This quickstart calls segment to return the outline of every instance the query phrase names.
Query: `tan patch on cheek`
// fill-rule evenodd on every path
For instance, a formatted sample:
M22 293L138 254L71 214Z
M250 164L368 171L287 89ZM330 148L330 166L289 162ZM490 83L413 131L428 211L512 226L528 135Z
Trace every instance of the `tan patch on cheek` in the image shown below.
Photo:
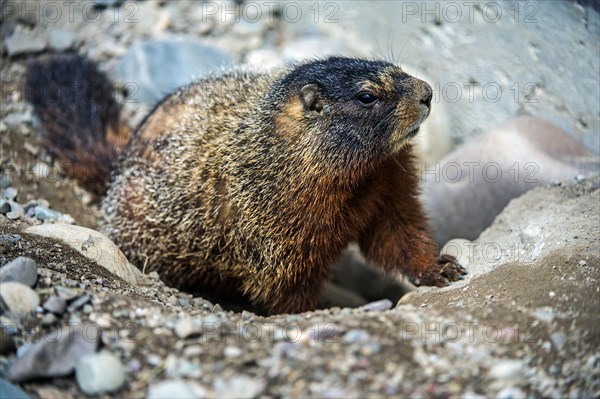
M275 128L275 132L282 137L294 140L297 140L304 130L305 122L305 112L303 104L299 98L295 98L284 105L281 112L278 112L274 120Z

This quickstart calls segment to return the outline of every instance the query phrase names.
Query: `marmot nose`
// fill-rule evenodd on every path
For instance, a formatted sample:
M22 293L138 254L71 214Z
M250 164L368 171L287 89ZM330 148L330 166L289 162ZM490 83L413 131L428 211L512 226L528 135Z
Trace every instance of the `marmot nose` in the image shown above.
M421 86L421 98L420 103L426 105L429 109L431 106L432 94L433 94L431 86L427 83L422 81Z

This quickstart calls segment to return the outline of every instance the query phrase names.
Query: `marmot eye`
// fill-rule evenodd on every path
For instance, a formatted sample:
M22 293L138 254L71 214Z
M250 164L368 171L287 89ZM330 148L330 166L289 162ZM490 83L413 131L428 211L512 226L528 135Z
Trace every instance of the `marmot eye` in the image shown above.
M379 98L374 95L366 92L362 92L357 95L356 98L361 104L366 105L370 105L377 101L378 99Z

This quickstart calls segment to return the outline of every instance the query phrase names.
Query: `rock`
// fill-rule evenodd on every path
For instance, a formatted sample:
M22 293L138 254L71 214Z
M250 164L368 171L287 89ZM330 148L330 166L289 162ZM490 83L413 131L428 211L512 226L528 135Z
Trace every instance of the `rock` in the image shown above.
M197 319L182 318L176 322L174 329L175 333L179 338L183 339L200 334L202 329L201 323Z
M39 323L43 326L47 326L46 327L54 325L57 321L58 320L57 316L52 313L46 313L42 318Z
M361 307L362 310L367 311L383 311L391 309L393 305L392 301L388 299L384 299L382 300L381 300L369 303Z
M63 299L68 302L71 301L81 295L82 291L81 289L68 288L66 287L60 286L56 286L55 288L57 295Z
M182 398L200 398L200 396L196 394L192 386L184 380L167 380L153 383L149 386L147 394L148 399L159 399Z
M496 396L496 399L515 399L527 397L527 396L524 391L517 387L511 386L507 387L505 387L500 390Z
M76 44L77 36L75 32L69 30L57 29L49 29L47 32L47 37L49 45L51 48L57 51L64 51L70 49Z
M0 284L0 296L6 306L7 306L8 310L18 315L24 315L34 311L37 306L39 306L40 300L38 294L28 286L17 282L6 282Z
M15 220L19 219L22 215L21 212L15 211L11 211L6 213L6 217L10 220Z
M104 235L98 232L84 227L64 224L42 224L44 225L31 226L25 230L26 233L55 239L65 243L89 259L95 262L123 280L132 285L137 285L137 277L142 273L128 262L126 258L120 250Z
M218 397L231 397L243 399L249 399L257 397L262 393L266 385L265 381L259 378L242 375L238 375L225 379L218 378L213 382L213 387Z
M67 304L65 300L59 296L53 295L46 300L42 306L46 311L53 313L57 315L61 315L65 312Z
M21 205L13 201L8 200L8 202L12 210L5 215L10 219L11 219L11 215L10 217L9 214L12 215L12 220L17 219L25 215L25 211Z
M9 56L13 56L26 53L34 53L39 52L45 49L47 44L45 40L31 33L24 32L20 30L15 30L13 34L4 40L4 44Z
M228 358L233 358L241 356L243 354L243 350L240 348L236 346L226 346L223 352L223 355Z
M132 96L127 100L140 101L147 105L152 106L166 95L178 88L188 83L222 67L232 64L232 59L227 53L215 47L208 46L198 41L169 39L157 41L140 41L133 44L125 56L121 58L113 71L114 78L124 84L132 84Z
M70 302L69 307L68 307L70 311L74 311L77 310L86 304L91 301L92 297L89 294L85 294L75 300L71 303Z
M78 361L75 367L75 373L77 382L81 390L88 395L94 395L117 391L125 382L125 369L118 357L108 352L103 351L99 353L95 353L84 356Z
M58 220L60 213L56 211L40 206L36 206L34 209L34 214L36 218L42 221L49 220Z
M473 240L485 229L511 200L536 187L547 185L552 182L571 178L582 173L597 171L600 164L600 159L559 128L539 118L522 116L511 120L457 148L429 169L422 168L420 173L423 184L423 202L430 217L432 230L438 243L443 244L455 237Z
M3 197L8 200L14 201L18 193L16 189L13 187L7 187L3 192Z
M38 181L42 181L42 180L47 178L50 174L50 166L47 164L43 162L37 162L32 168L32 172L36 177Z
M371 340L371 336L370 335L367 331L360 329L353 329L346 332L343 338L343 342L349 343L366 342L367 342Z
M51 332L37 342L31 345L25 353L10 364L7 375L10 380L16 382L21 382L37 378L46 378L66 376L72 373L78 360L86 355L94 353L100 340L100 331L88 328L84 329L78 328L66 328Z
M553 344L558 351L562 350L564 345L567 340L566 334L563 332L555 332L550 334L550 338Z
M11 383L4 379L0 378L0 393L2 398L11 399L30 399L30 397L19 387Z
M33 120L33 115L29 112L12 112L6 116L4 120L8 126L13 128L17 128L24 124L31 124Z
M0 268L0 283L4 283L12 281L21 283L33 288L38 280L37 264L33 259L26 257L19 257L9 262Z
M491 367L488 373L490 377L497 380L508 381L512 381L517 380L523 378L526 368L524 362L520 360L503 360L496 364Z

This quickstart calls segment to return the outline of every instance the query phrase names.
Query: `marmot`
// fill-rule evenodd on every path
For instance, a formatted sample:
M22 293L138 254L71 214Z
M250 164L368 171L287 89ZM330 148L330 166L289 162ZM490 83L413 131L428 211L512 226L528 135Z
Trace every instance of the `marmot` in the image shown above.
M269 313L314 310L322 286L343 249L355 240L368 259L387 272L406 275L414 284L442 286L461 277L466 272L451 256L440 257L427 229L427 221L418 198L418 180L410 142L429 113L433 89L389 62L337 57L312 61L261 73L241 68L194 82L166 97L140 124L116 161L126 129L120 128L118 110L106 79L92 63L77 56L52 56L31 64L28 85L29 97L48 131L50 148L64 162L77 166L79 181L99 195L104 187L109 187L102 204L106 233L136 266L157 272L166 283L188 291L200 288L225 292L234 290ZM70 91L50 99L41 89L49 86ZM109 162L114 162L111 178L107 172Z

